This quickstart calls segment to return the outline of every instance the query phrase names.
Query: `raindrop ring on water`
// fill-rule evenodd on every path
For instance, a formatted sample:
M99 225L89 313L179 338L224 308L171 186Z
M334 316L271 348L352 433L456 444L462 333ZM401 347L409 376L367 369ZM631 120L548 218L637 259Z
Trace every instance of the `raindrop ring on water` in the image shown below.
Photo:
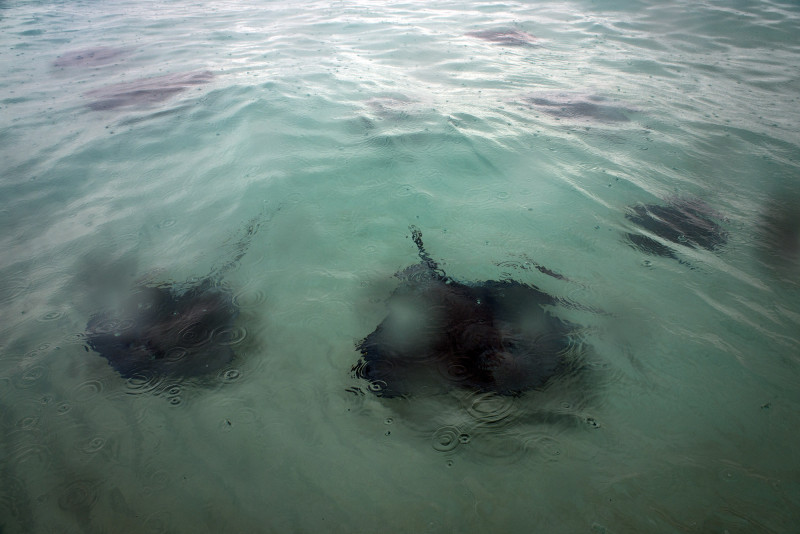
M237 369L227 369L219 373L218 377L220 381L227 382L233 382L237 380L241 377L241 372Z
M47 369L43 366L39 365L35 365L28 368L15 377L14 383L17 388L24 389L34 386L39 380L47 375Z
M75 395L78 401L80 402L88 400L103 392L104 387L103 383L98 380L90 380L78 385L75 389Z
M369 384L369 388L371 392L376 393L380 393L386 389L386 384L384 381L376 380L375 381L371 381Z
M542 435L529 441L525 444L525 448L537 453L546 460L551 461L556 461L563 455L563 447L560 441L554 437L546 435Z
M75 481L68 485L61 494L58 500L59 507L64 510L88 510L93 507L97 499L97 494L92 484L86 481Z
M245 339L247 335L247 330L243 327L226 327L215 330L212 334L215 343L222 345L233 345L239 343Z
M68 343L81 344L85 343L87 337L84 332L78 332L67 335L63 340Z
M448 452L454 450L459 445L461 433L458 428L451 426L443 426L435 431L432 438L432 444L435 450L442 452Z
M479 393L472 398L472 401L467 408L468 413L477 420L484 423L496 423L508 417L512 412L514 402L514 398L509 396L503 396L490 392L488 393Z
M210 341L212 332L210 331L200 323L196 323L188 326L179 332L179 339L190 346L199 346L207 343Z
M144 394L158 390L162 384L162 378L155 373L151 373L147 374L143 373L138 373L128 378L126 385L129 394Z
M57 320L64 316L64 312L56 310L53 310L40 315L37 319L42 322L48 322Z
M266 300L266 294L260 290L256 290L252 291L242 291L233 296L233 304L240 309L256 309L262 305Z
M34 416L29 416L21 419L17 422L17 427L23 430L29 430L34 428L38 426L39 418Z
M167 362L174 363L179 361L186 357L188 353L188 350L182 347L171 347L164 356L164 360Z
M106 440L103 438L98 436L93 438L86 443L81 449L84 453L91 454L97 452L103 448L105 444Z
M470 378L471 374L467 366L463 364L457 362L453 362L447 366L446 371L446 378L454 382L463 382Z
M0 303L10 302L23 293L29 288L30 284L26 279L19 277L12 277L4 280L4 283L0 287Z

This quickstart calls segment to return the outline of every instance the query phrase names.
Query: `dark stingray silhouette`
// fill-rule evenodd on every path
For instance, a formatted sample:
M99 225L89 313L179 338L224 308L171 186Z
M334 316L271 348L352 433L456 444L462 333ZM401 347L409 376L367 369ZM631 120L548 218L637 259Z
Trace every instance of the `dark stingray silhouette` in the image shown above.
M420 230L411 226L412 237L418 248L421 262L397 274L402 282L388 300L389 314L376 329L357 345L362 357L353 369L357 377L368 380L372 391L378 396L393 397L443 392L455 387L504 395L514 395L542 387L552 378L570 367L569 353L573 352L575 326L552 315L545 307L557 304L557 300L534 286L510 280L463 283L450 278L425 251ZM544 274L553 272L537 266Z
M664 241L670 242L692 248L701 248L712 251L727 243L727 234L715 220L720 218L708 205L698 199L673 199L667 205L649 204L640 204L629 208L625 217L663 242L648 235L639 233L627 233L626 237L633 246L645 253L677 259L675 249Z
M239 311L229 290L217 285L213 279L205 278L197 285L178 286L169 284L136 287L122 305L113 310L104 312L92 317L87 325L87 345L108 360L111 366L126 379L141 373L155 372L160 375L179 376L192 376L216 372L233 360L233 349L225 341L233 326Z
M107 110L131 107L142 107L165 101L176 94L184 91L190 87L209 83L215 76L209 71L194 71L196 72L176 73L117 84L86 92L85 95L91 99L88 105L92 110Z
M86 328L87 347L107 359L110 365L125 379L141 374L174 377L198 376L216 372L228 365L235 356L230 341L236 339L235 324L239 311L230 289L221 284L223 275L241 260L261 223L257 217L249 223L243 235L234 245L235 256L203 279L181 283L137 284L120 304L106 308L91 317Z
M523 102L540 111L556 117L575 120L586 119L602 122L626 122L630 120L628 114L633 113L634 110L608 103L606 98L596 95L558 93L554 94L533 95L523 98Z
M59 56L52 64L56 67L82 67L84 68L102 66L115 62L130 54L132 49L128 48L101 47L90 48L70 51Z
M763 207L761 216L756 228L758 239L758 255L764 265L773 268L784 280L796 283L800 280L798 276L798 265L800 261L800 193L790 190L772 191Z
M498 44L502 46L527 47L535 46L536 37L523 31L510 29L495 29L493 30L485 30L469 32L466 35Z

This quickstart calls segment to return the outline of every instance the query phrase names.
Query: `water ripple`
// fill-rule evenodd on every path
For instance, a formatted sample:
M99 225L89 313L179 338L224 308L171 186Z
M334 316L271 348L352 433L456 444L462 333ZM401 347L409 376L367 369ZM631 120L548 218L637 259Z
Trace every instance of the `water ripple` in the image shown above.
M77 386L73 391L76 402L85 402L96 397L102 393L104 389L103 381L97 380L87 380Z
M14 376L13 381L14 386L19 389L25 389L30 388L38 384L40 380L47 377L48 372L47 368L41 365L34 365Z
M106 443L106 439L97 435L86 442L80 445L80 450L87 454L93 454L99 451L104 447Z
M563 443L557 437L543 434L530 437L524 443L524 447L533 454L536 461L548 462L552 462L561 460L565 457L566 449Z
M179 338L185 346L196 348L208 344L212 341L212 330L203 322L196 322L186 327L179 332Z
M58 500L59 507L63 510L80 513L82 515L88 514L97 502L98 496L97 487L96 483L86 480L76 480L62 487Z
M454 450L460 443L459 438L461 434L460 430L454 426L444 426L437 429L432 436L432 447L439 452L448 452Z
M30 288L30 283L27 279L20 277L10 277L4 279L2 283L0 283L0 304L5 304L15 299Z
M41 322L49 322L56 321L60 319L65 316L65 312L58 310L52 310L45 313L36 318Z
M507 419L513 419L515 415L514 397L488 392L486 393L477 393L466 399L466 411L479 423L489 425L496 425Z
M241 290L233 296L233 302L239 309L246 310L258 309L263 306L267 299L266 293L260 289L255 290Z
M247 329L243 326L233 326L229 327L224 327L217 329L212 332L212 337L214 342L221 345L234 345L242 342L247 336Z
M29 430L33 429L37 427L39 423L39 417L35 416L26 416L17 421L16 426L18 429L25 430Z
M64 342L72 344L86 344L87 336L85 332L75 332L68 335L64 337Z
M52 452L48 446L43 443L45 435L42 431L34 427L14 431L8 434L6 437L11 445L8 449L9 457L13 463L19 470L28 469L45 469L49 467L53 460Z
M226 369L222 371L218 374L218 380L225 383L231 383L237 381L241 378L242 373L238 369L232 368L230 369Z
M140 372L135 374L126 380L126 389L129 394L139 395L159 392L164 386L164 378L157 373L153 372Z

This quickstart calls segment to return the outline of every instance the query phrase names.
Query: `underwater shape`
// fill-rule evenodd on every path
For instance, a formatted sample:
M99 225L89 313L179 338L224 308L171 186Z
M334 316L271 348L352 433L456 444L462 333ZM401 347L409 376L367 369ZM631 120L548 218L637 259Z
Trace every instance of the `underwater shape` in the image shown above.
M94 110L108 110L129 107L142 107L161 102L193 86L209 83L215 77L211 71L193 71L195 72L176 73L117 84L89 91L85 95L93 100L87 105Z
M526 32L510 29L495 29L493 30L487 30L475 31L466 33L467 36L473 37L492 42L505 46L514 46L518 47L527 46L535 46L536 37Z
M446 275L424 249L421 231L411 226L412 235L422 261L397 274L402 282L388 300L389 313L376 329L357 345L362 357L353 369L357 377L368 380L372 391L378 396L393 397L443 392L456 387L505 395L514 395L542 387L552 378L569 367L568 355L573 344L571 338L577 327L552 315L545 307L556 304L557 300L534 286L511 280L461 283Z
M756 228L756 235L758 239L758 257L764 265L774 269L779 276L786 281L796 283L800 282L798 266L800 266L800 193L790 190L772 191L761 209L761 215Z
M607 103L607 98L597 95L576 94L564 93L531 95L522 98L523 102L542 112L556 117L568 119L589 119L601 122L626 122L630 121L628 114L636 112L635 110Z
M177 376L195 376L219 371L233 359L233 349L220 334L232 328L238 315L238 309L229 290L219 286L209 277L196 284L185 287L165 284L152 286L144 285L136 287L122 305L93 316L86 325L87 345L109 361L110 365L126 379L143 372L155 372L160 375Z
M666 205L652 204L641 204L627 208L626 218L648 232L667 241L692 248L700 248L713 251L727 242L727 234L715 220L721 218L707 204L699 199L687 198L677 198L669 201ZM626 236L633 246L645 253L676 258L674 249L666 244L643 234L627 233Z
M235 356L230 339L240 312L231 290L221 284L226 272L236 267L245 254L264 219L263 214L249 221L242 235L233 245L234 255L204 278L180 283L139 283L117 303L110 305L91 316L86 327L87 347L108 360L109 364L125 379L138 375L153 375L168 377L186 377L212 374L224 368Z
M65 52L58 57L52 64L56 67L95 67L109 64L130 54L133 49L127 48L119 48L100 46L95 47Z

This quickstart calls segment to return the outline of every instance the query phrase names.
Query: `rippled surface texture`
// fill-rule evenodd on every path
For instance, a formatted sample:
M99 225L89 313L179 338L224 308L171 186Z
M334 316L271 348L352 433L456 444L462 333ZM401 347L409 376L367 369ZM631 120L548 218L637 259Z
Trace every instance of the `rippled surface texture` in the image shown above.
M789 1L429 2L45 2L0 0L0 247L0 530L4 532L790 532L800 520L800 463L795 452L800 424L800 106L800 7ZM441 268L455 281L514 281L576 306L548 306L553 317L578 328L587 371L514 396L462 387L412 398L372 396L369 382L351 373L358 346L387 316L387 302L401 281L392 275L419 261L408 226L420 227ZM86 324L109 302L125 302L132 288L197 284L221 265L226 269L219 290L233 312L211 322L222 352L209 373L116 372L91 346ZM257 214L266 214L245 255L237 254L237 239ZM182 337L161 352L188 350Z

